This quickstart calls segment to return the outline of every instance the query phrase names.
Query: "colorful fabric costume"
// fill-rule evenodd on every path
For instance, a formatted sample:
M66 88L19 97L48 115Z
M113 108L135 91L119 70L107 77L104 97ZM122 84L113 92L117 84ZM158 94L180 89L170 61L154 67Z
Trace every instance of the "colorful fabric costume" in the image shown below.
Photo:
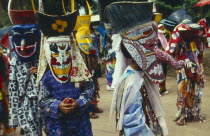
M9 73L9 63L5 56L3 56L2 50L0 46L0 116L0 135L5 135L9 134L12 130L9 126L9 110L8 93L8 89Z
M115 64L116 60L114 51L112 50L111 41L111 37L113 33L113 29L111 24L106 22L104 22L100 24L102 25L100 26L98 26L97 30L100 34L102 39L101 42L102 49L102 53L104 61L104 65L105 69L107 84L107 90L113 90L112 85L114 69L115 69Z
M99 49L98 51L99 44L99 40L93 29L91 25L91 9L89 4L87 0L86 1L88 12L88 14L86 15L77 16L77 21L74 30L77 31L76 34L77 43L81 51L81 55L82 55L86 65L88 69L91 73L92 77L95 87L94 95L92 104L90 108L90 113L92 109L92 108L96 107L97 102L98 104L97 98L99 98L99 91L100 89L99 84L97 78L99 77L97 72L98 72L100 68L99 56Z
M84 85L78 88L75 87L75 83L69 81L63 84L57 81L53 76L51 71L47 71L49 72L46 72L41 81L42 89L43 94L41 94L41 98L42 98L39 104L39 106L45 118L45 124L47 128L47 134L51 136L84 136L92 136L91 124L89 119L89 115L86 109L88 104L91 100L94 90L93 82L91 81L86 82ZM63 100L68 97L77 100L79 107L77 110L72 113L66 115L61 113L61 111L59 111L58 106L62 100Z
M10 73L9 92L10 112L10 124L13 128L14 127L20 126L24 131L26 135L32 135L30 136L38 135L36 136L41 135L41 126L39 121L38 106L37 108L38 98L38 89L36 85L35 86L36 80L36 76L29 73L29 69L32 67L37 67L38 61L38 59L28 62L22 62L19 58L15 57L11 59Z
M169 47L168 48L168 43L163 33L160 33L158 29L158 36L159 42L158 47L164 51L166 51ZM168 92L166 88L166 78L165 79L163 82L159 83L159 91L161 95L169 93ZM162 66L164 75L166 77L167 73L167 63L166 62L162 62Z
M142 136L153 136L168 135L168 132L164 117L165 114L163 110L161 99L159 94L157 82L158 84L164 80L164 76L161 65L159 61L169 62L175 69L180 69L184 66L184 62L182 61L177 62L176 60L166 53L161 50L157 47L158 42L157 31L157 25L152 19L153 14L152 9L153 4L146 2L118 2L110 4L106 9L105 12L109 20L114 27L119 33L115 39L120 41L113 41L117 47L117 50L122 50L117 53L122 52L124 56L117 54L118 58L123 67L120 69L119 69L118 76L113 76L120 81L116 84L112 102L111 113L115 110L117 112L116 116L117 124L117 128L123 135L123 130L125 136L135 135ZM137 65L141 71L137 71L128 66L126 70L124 68L129 65L130 60L124 59L120 59L120 56L132 59L133 63ZM119 78L120 74L123 70L124 72L123 76ZM117 59L117 69L120 65Z
M119 122L117 127L121 128L123 123L123 127L124 135L127 136L132 136L136 135L141 136L151 136L155 135L159 136L162 135L162 129L159 124L158 121L157 117L155 115L149 100L149 98L144 86L151 83L149 83L148 79L145 80L146 76L144 76L143 71L137 71L133 69L129 66L125 71L120 80L119 85L117 89L116 107L117 115L118 122ZM157 89L158 89L158 85L154 85L155 91L157 91L155 95L159 95ZM140 92L140 90L144 91L145 92ZM165 113L164 112L160 110L163 114Z
M74 36L72 32L74 28L76 21L77 16L77 12L73 10L71 13L62 16L56 15L50 15L38 12L36 14L39 26L43 33L45 37L43 39L43 45L41 48L39 76L38 83L41 78L40 85L40 97L39 107L44 121L45 131L47 135L54 136L92 136L91 124L89 119L89 115L86 109L91 100L94 90L93 82L89 79L91 75L84 63L82 57L76 44ZM71 98L77 101L78 106L73 112L66 114L62 113L58 106L66 98ZM46 68L46 61L50 69L50 70L45 73L43 72ZM44 5L44 10L46 7Z
M179 23L174 30L170 39L169 43L170 47L168 51L170 53L179 60L184 60L187 66L183 68L177 72L178 94L177 103L178 111L176 115L176 120L178 125L184 125L186 120L192 120L196 119L202 121L203 121L201 114L201 105L202 89L204 86L204 81L205 83L203 72L204 71L203 66L203 54L206 47L208 47L207 42L206 36L204 36L205 31L203 26L196 24L191 21L189 16L184 9L179 9L172 14L176 17L175 21ZM179 14L183 12L185 14Z
M9 86L9 92L10 114L10 124L12 127L16 127L20 126L24 131L24 134L28 136L40 136L42 132L40 122L37 105L38 101L38 89L36 85L36 75L30 73L30 67L38 67L38 57L40 46L41 34L39 29L36 23L35 15L33 10L11 10L10 5L12 1L10 0L9 3L9 10L8 10L10 17L11 21L14 25L12 28L12 42L15 51L17 55L11 61L10 72L9 81L10 79Z

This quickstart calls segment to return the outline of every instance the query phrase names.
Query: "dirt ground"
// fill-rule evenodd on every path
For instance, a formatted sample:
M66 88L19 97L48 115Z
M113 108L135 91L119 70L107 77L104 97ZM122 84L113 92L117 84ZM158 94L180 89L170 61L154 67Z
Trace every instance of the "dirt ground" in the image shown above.
M166 120L169 131L169 136L210 136L210 84L210 78L209 76L205 78L207 79L205 88L203 89L202 106L202 114L206 114L207 119L206 122L202 123L198 122L187 122L185 126L177 126L175 122L173 121L175 118L175 114L177 110L176 105L175 106L177 96L176 89L176 77L167 77L167 88L169 92L169 93L163 96L162 95L162 99L166 115ZM106 88L106 81L104 78L100 78L99 81L101 89L100 93L101 97L99 100L99 107L104 110L104 112L99 114L98 113L99 117L98 119L91 119L92 124L93 128L94 136L117 136L118 134L115 130L115 121L113 117L112 120L109 120L109 113L112 96L113 91L107 91Z
M175 118L175 114L177 110L176 105L175 106L177 96L176 89L176 77L170 77L167 77L167 88L169 92L169 93L163 96L162 95L162 99L166 115L166 120L169 131L169 135L167 136L210 136L210 83L210 76L206 77L206 79L207 79L205 88L203 89L202 108L202 113L207 115L206 116L207 118L206 122L202 123L198 122L189 122L184 126L177 126L175 122L173 121ZM104 76L103 78L99 78L100 88L101 88L100 93L101 98L99 100L99 107L104 110L104 112L99 114L98 113L99 117L98 119L91 119L94 136L118 136L118 132L115 131L115 120L113 117L110 121L109 116L109 114L111 102L113 91L110 91L106 90L106 81ZM16 136L19 136L19 129L17 129Z

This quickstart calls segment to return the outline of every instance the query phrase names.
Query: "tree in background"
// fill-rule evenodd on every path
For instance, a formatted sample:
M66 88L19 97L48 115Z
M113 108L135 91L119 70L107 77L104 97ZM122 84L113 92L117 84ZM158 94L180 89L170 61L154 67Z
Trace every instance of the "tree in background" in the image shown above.
M185 7L189 14L190 15L192 16L194 22L198 22L200 19L205 18L206 18L208 23L210 24L210 21L208 21L210 17L210 5L206 5L202 7L192 7L200 0L156 0L156 4L157 12L159 12L163 14L163 18L167 18L172 12L178 9Z
M186 8L189 13L193 18L193 21L196 22L200 19L205 17L206 19L207 17L207 21L210 25L210 19L209 21L210 15L210 5L208 5L201 7L192 7L199 1L197 0L156 0L156 2L157 12L158 12L162 13L164 18L167 18L173 11L177 9L182 8L184 3L186 4ZM92 0L88 0L91 6L93 16L94 15L99 13L102 17L102 21L104 19L103 14L103 12L106 6L111 3L113 2L124 1L122 0ZM8 15L7 8L8 0L1 0L0 3L0 28L11 25ZM15 0L16 4L17 5L15 5L17 9L26 9L30 6L31 8L31 1L29 0L28 1L24 0ZM86 6L85 0L75 0L75 1L77 4L77 9L79 9ZM56 4L56 0L55 0L44 0L52 3L51 1L53 1L53 5L54 4ZM125 1L148 1L146 0L124 0ZM69 0L64 0L66 5L68 5ZM37 0L34 0L35 4L37 4ZM99 6L99 10L97 10L98 8ZM68 8L69 10L69 7L65 7ZM97 2L97 1L98 1L98 5Z

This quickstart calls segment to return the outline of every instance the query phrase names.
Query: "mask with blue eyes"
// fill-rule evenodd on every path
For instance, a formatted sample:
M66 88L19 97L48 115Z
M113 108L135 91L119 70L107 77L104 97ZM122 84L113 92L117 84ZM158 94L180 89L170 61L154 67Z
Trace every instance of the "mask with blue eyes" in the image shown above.
M27 61L32 59L38 52L40 47L41 35L39 27L35 24L28 24L24 25L16 25L12 27L12 42L16 53L19 58L23 61Z
M57 81L58 81L61 83L65 83L68 81L70 72L71 72L72 63L71 50L71 44L69 36L59 36L57 37L49 37L46 41L44 47L45 52L47 61L49 65L53 75Z

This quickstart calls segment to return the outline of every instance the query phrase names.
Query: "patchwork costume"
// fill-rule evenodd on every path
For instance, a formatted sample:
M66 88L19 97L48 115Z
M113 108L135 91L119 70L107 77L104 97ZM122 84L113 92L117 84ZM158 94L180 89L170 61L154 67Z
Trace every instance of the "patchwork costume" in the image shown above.
M109 20L116 30L119 31L119 36L115 39L119 40L116 45L122 52L127 50L130 55L130 57L136 64L142 70L140 71L135 70L131 67L126 67L130 63L125 60L120 59L123 67L118 71L123 71L123 75L119 78L118 77L119 81L116 86L113 97L111 112L116 111L117 128L120 132L120 135L124 134L126 136L136 135L141 136L154 136L168 135L168 132L164 117L165 113L164 113L161 100L158 89L158 83L164 81L164 76L162 68L160 61L163 61L169 63L176 69L180 69L184 66L184 62L182 61L177 62L176 60L166 53L161 50L157 47L158 42L157 31L157 25L152 19L153 14L152 9L153 3L143 2L116 2L107 6L105 12ZM120 68L117 60L117 68Z
M43 13L37 12L36 14L39 26L45 36L43 40L43 45L41 50L39 67L39 78L38 83L41 78L40 85L40 95L39 107L44 121L45 131L47 135L52 136L92 136L91 124L89 119L89 115L87 111L88 104L90 103L94 90L94 86L93 81L89 79L90 77L90 73L85 65L81 55L80 56L79 50L76 44L74 36L72 32L75 25L77 16L77 12L73 10L70 14L62 15L50 15ZM59 108L59 104L66 98L71 98L77 101L78 106L75 110L70 113L66 114L62 113ZM46 61L50 69L45 74L43 69L46 69Z
M40 46L41 34L39 28L36 23L35 15L33 10L11 10L10 7L12 1L9 1L9 7L8 11L10 16L11 22L13 23L12 32L12 43L17 56L13 57L11 61L10 67L9 84L9 92L10 114L10 126L15 127L20 126L24 131L25 135L30 136L41 136L41 127L39 117L37 104L38 102L38 89L36 85L36 74L30 74L30 67L38 67L38 55Z
M179 60L184 60L187 66L177 71L178 96L176 106L177 104L178 110L176 116L176 120L178 125L184 125L186 120L196 120L203 121L201 113L201 104L202 90L205 81L203 73L204 70L203 65L203 57L204 51L208 45L206 36L207 32L204 28L205 22L200 23L200 25L192 22L190 17L184 9L179 9L172 14L174 17L174 21L178 24L175 28L170 39L169 44L170 47L168 51L172 55Z

